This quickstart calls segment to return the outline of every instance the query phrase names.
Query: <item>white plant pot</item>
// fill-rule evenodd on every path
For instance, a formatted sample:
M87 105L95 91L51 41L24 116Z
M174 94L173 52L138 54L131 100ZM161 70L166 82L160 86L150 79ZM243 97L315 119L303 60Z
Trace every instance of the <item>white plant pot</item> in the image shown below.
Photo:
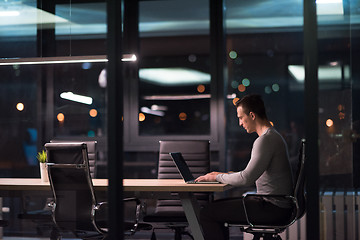
M41 181L44 182L49 182L48 174L47 170L47 166L46 163L40 163L40 171Z

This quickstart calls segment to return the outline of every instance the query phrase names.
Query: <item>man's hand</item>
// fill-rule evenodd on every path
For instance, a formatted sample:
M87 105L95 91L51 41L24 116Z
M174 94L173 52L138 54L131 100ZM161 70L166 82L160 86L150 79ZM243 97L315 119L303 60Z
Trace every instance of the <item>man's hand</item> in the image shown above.
M194 180L197 182L212 182L216 181L216 176L219 174L223 174L220 172L212 172L205 175L201 176L200 176Z

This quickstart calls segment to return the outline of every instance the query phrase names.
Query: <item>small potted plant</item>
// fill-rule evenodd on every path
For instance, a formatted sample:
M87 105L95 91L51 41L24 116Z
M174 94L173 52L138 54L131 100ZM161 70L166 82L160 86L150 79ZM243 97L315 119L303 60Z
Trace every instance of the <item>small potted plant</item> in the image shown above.
M37 157L38 160L40 165L40 174L42 182L47 182L49 181L48 176L46 163L47 159L47 155L45 150L41 150L43 151L38 152Z

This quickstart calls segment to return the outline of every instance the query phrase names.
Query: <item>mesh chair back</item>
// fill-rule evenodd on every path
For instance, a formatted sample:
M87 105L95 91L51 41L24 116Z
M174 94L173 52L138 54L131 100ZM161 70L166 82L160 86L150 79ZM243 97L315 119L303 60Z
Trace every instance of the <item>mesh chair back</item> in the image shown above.
M96 174L97 170L96 168L97 154L97 141L77 141L59 140L52 140L49 142L54 143L85 143L87 147L88 157L90 174L92 178L96 178Z
M297 200L298 204L298 210L296 215L296 219L300 218L305 214L306 206L305 207L306 201L305 180L305 174L304 170L306 157L305 152L305 143L306 143L305 139L302 139L299 154L299 158L298 167L296 175L296 179L294 189L294 196Z
M45 145L47 151L48 167L49 178L54 197L55 207L53 211L53 220L60 229L72 231L96 231L93 224L92 213L93 204L97 203L95 197L89 170L89 166L87 154L87 146L83 143L49 143Z
M186 162L195 178L201 175L208 173L210 169L209 150L209 141L205 140L198 140L200 141L192 140L188 140L184 141L160 141L159 161L158 170L158 179L180 179L182 178L178 171L178 170L171 157L169 154L171 152L181 152ZM182 206L180 200L172 199L160 199L157 201L156 212L172 212L183 211ZM196 193L195 195L199 202L199 204L203 204L209 200L209 194L203 193Z

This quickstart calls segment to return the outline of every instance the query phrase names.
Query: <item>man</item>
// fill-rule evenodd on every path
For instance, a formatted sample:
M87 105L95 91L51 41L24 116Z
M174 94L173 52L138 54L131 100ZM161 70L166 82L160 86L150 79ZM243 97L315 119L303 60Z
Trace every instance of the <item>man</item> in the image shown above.
M249 133L257 132L258 138L254 141L251 154L251 158L247 166L243 171L230 173L212 172L197 178L196 181L217 181L236 186L252 186L255 182L258 194L272 194L291 195L293 186L291 169L288 158L288 153L286 143L282 137L271 125L267 118L264 103L259 95L247 95L236 103L237 113L239 120L239 124ZM242 200L242 198L234 198L232 199L223 199L210 203L201 210L200 215L200 219L206 240L220 240L228 238L228 229L224 228L224 223L247 223ZM273 223L279 222L291 216L291 207L288 201L271 198L264 199L257 197L246 201L247 212L251 215L251 220L258 223L269 220ZM272 217L266 220L266 216Z

